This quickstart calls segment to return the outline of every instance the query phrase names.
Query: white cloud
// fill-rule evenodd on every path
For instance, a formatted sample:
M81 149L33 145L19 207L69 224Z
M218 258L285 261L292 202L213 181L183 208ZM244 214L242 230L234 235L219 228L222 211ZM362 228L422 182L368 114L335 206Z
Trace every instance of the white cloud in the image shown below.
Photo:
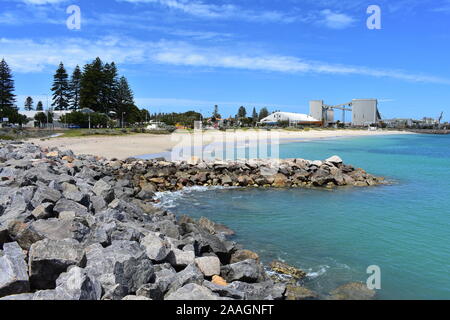
M355 21L355 19L348 15L341 13L334 12L328 9L327 9L320 11L321 18L319 21L319 23L324 25L329 28L336 29L343 29L351 26Z
M19 1L27 4L38 5L54 4L57 4L62 3L68 1L66 0L21 0Z
M247 10L242 7L232 4L211 4L198 0L115 0L120 2L139 3L149 3L158 4L167 8L197 17L213 19L231 19L229 18L243 19L247 21L264 22L277 22L290 23L296 21L298 17L277 11L261 11Z
M262 72L272 72L298 74L315 74L352 75L382 78L389 78L413 82L434 83L450 85L450 79L432 76L409 73L399 70L380 69L361 66L330 64L325 62L305 60L298 57L266 54L232 54L228 48L207 48L194 46L184 42L163 41L149 42L117 37L108 37L95 40L91 40L71 38L36 41L28 39L10 39L0 38L0 45L2 49L2 54L16 72L40 72L49 68L53 69L61 61L70 67L90 61L98 55L107 61L114 61L120 64L154 64L204 69L209 68L242 70Z

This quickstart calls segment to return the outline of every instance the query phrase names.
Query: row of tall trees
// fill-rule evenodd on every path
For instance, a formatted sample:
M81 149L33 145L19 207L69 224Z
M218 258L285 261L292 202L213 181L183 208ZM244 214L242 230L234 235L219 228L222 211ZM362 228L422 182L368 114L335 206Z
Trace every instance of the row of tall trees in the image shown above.
M65 110L72 110L76 111L80 109L89 108L96 112L110 115L115 113L120 115L124 112L128 112L135 106L133 93L125 77L119 77L117 68L114 62L108 63L104 63L100 58L96 58L93 62L85 65L82 72L78 65L74 70L70 78L62 62L60 64L54 76L52 89L53 94L52 99L52 106L56 111Z
M34 107L34 101L32 97L27 97L25 101L24 106L25 111L31 111L35 110ZM42 111L44 110L42 101L38 101L37 105L36 106L36 111Z

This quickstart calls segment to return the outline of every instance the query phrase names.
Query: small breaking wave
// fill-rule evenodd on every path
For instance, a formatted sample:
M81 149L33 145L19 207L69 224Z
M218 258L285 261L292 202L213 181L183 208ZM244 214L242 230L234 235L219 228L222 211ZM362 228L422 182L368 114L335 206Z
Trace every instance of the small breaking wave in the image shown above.
M181 190L175 191L169 191L159 192L155 193L155 195L153 199L158 202L154 206L165 208L168 209L177 207L177 201L183 198L192 193L197 192L204 192L216 190L234 189L238 187L209 186L193 186L191 187L187 187Z
M310 279L315 279L325 274L330 267L331 266L325 265L323 266L319 266L319 270L315 271L311 271L307 273L307 277Z

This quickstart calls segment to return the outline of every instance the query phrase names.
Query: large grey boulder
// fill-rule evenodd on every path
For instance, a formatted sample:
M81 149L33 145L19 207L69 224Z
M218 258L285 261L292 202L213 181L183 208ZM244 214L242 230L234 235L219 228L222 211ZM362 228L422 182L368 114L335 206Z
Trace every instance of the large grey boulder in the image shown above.
M88 194L81 192L79 188L76 185L64 182L63 184L62 182L63 195L66 199L74 201L83 205L88 208L90 198Z
M186 301L199 300L220 300L220 297L215 294L207 288L197 284L193 283L189 283L175 291L176 292L171 293L166 296L165 300L182 300Z
M282 300L286 291L286 285L282 283L275 283L270 280L258 283L249 283L238 281L233 282L229 284L228 289L232 290L236 290L245 293L245 300Z
M31 214L38 220L41 219L46 219L50 218L54 216L53 207L54 209L54 204L50 202L46 202L41 204L34 209Z
M21 293L23 294L11 295L0 298L0 301L26 301L33 300L34 294L32 293Z
M210 277L214 276L215 275L220 275L221 269L220 261L217 257L211 256L206 256L204 257L200 257L195 259L195 263L196 265L205 276Z
M221 297L225 297L238 300L243 300L247 297L245 292L234 288L229 285L219 285L206 280L203 282L203 286L207 288L213 292Z
M55 213L59 214L63 212L74 212L79 215L87 215L88 213L88 208L85 206L72 200L71 200L63 198L58 201L53 209Z
M47 202L55 203L62 198L61 192L55 189L45 186L39 186L35 193L34 194L33 198L31 201L31 203L35 208L41 204Z
M165 260L167 256L170 252L170 244L164 240L163 236L158 233L150 232L139 242L145 249L147 255L152 261L159 262Z
M89 276L84 269L80 268L76 266L71 266L67 272L61 274L59 278L56 281L56 287L55 291L56 295L56 300L100 300L102 292L101 284L94 278Z
M156 226L159 231L166 236L175 239L179 239L180 235L179 227L173 223L174 222L167 220L166 220L156 223Z
M107 182L102 179L98 181L94 184L93 191L95 195L103 197L106 203L110 203L114 198L114 191L111 185Z
M192 264L188 266L183 270L177 273L172 280L172 282L169 287L168 290L168 294L174 292L185 285L186 284L191 283L202 284L204 277L200 270L193 264Z
M87 263L86 264L86 270L89 275L99 280L106 293L103 299L120 299L129 294L135 292L143 285L150 282L154 274L153 266L144 249L139 243L130 241L113 241L111 246L104 248L98 244L90 245L86 250Z
M31 284L33 288L40 289L53 289L56 285L56 280L60 274L66 271L68 267L74 265L79 266L83 266L85 262L85 257L83 247L75 240L70 239L56 240L44 239L33 244L30 249L29 256L29 271Z
M178 249L173 249L168 255L166 259L173 267L178 268L182 268L194 263L195 258L195 254L194 251L186 251Z
M11 243L5 243L3 247L3 254L0 258L0 297L29 292L30 288L29 279L27 271L27 265L25 261L25 256L19 245L15 242Z
M264 273L263 266L255 260L251 259L249 259L236 263L224 266L221 269L221 276L229 282L237 281L241 281L245 282L252 283L256 282L262 278Z

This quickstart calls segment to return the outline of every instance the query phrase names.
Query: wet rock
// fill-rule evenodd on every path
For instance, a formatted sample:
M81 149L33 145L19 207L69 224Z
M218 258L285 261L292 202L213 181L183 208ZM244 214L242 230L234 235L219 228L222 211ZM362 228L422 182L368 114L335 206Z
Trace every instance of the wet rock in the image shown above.
M343 285L331 292L330 300L371 300L375 299L376 291L368 288L366 284L357 282L353 282L355 283L350 283Z
M303 271L297 268L291 266L283 262L279 261L274 261L270 263L270 268L271 266L272 270L278 273L284 274L292 277L299 280L305 278L307 274Z
M278 188L283 188L288 186L288 180L287 178L284 174L280 173L278 174L277 174L273 177L274 181L273 180L272 186Z
M29 267L30 281L33 288L40 289L50 289L55 288L55 283L60 274L66 271L68 267L74 265L83 266L85 261L84 251L81 245L75 240L70 239L60 240L56 240L44 239L33 244L30 249L29 256Z
M203 257L195 258L195 263L196 265L203 274L207 277L211 277L215 275L220 275L221 270L220 267L220 260L216 257L210 256L207 256Z
M184 300L188 301L199 300L219 300L219 297L210 290L197 284L193 283L190 283L170 294L166 296L165 300Z
M262 265L251 259L247 260L228 265L221 267L221 276L229 282L238 281L246 282L251 283L256 282L261 279L264 272Z
M285 296L286 296L286 300L316 300L320 297L314 292L304 287L297 285L287 285Z
M231 264L249 259L253 259L254 260L259 261L259 255L256 253L252 251L243 249L244 250L238 250L231 255L231 259L230 262Z
M343 161L340 157L335 155L336 156L333 156L325 160L327 162L334 164L342 164L343 162Z
M29 292L30 288L29 279L27 271L27 265L25 261L25 256L21 248L15 241L11 243L5 243L3 247L3 254L0 258L0 297Z

